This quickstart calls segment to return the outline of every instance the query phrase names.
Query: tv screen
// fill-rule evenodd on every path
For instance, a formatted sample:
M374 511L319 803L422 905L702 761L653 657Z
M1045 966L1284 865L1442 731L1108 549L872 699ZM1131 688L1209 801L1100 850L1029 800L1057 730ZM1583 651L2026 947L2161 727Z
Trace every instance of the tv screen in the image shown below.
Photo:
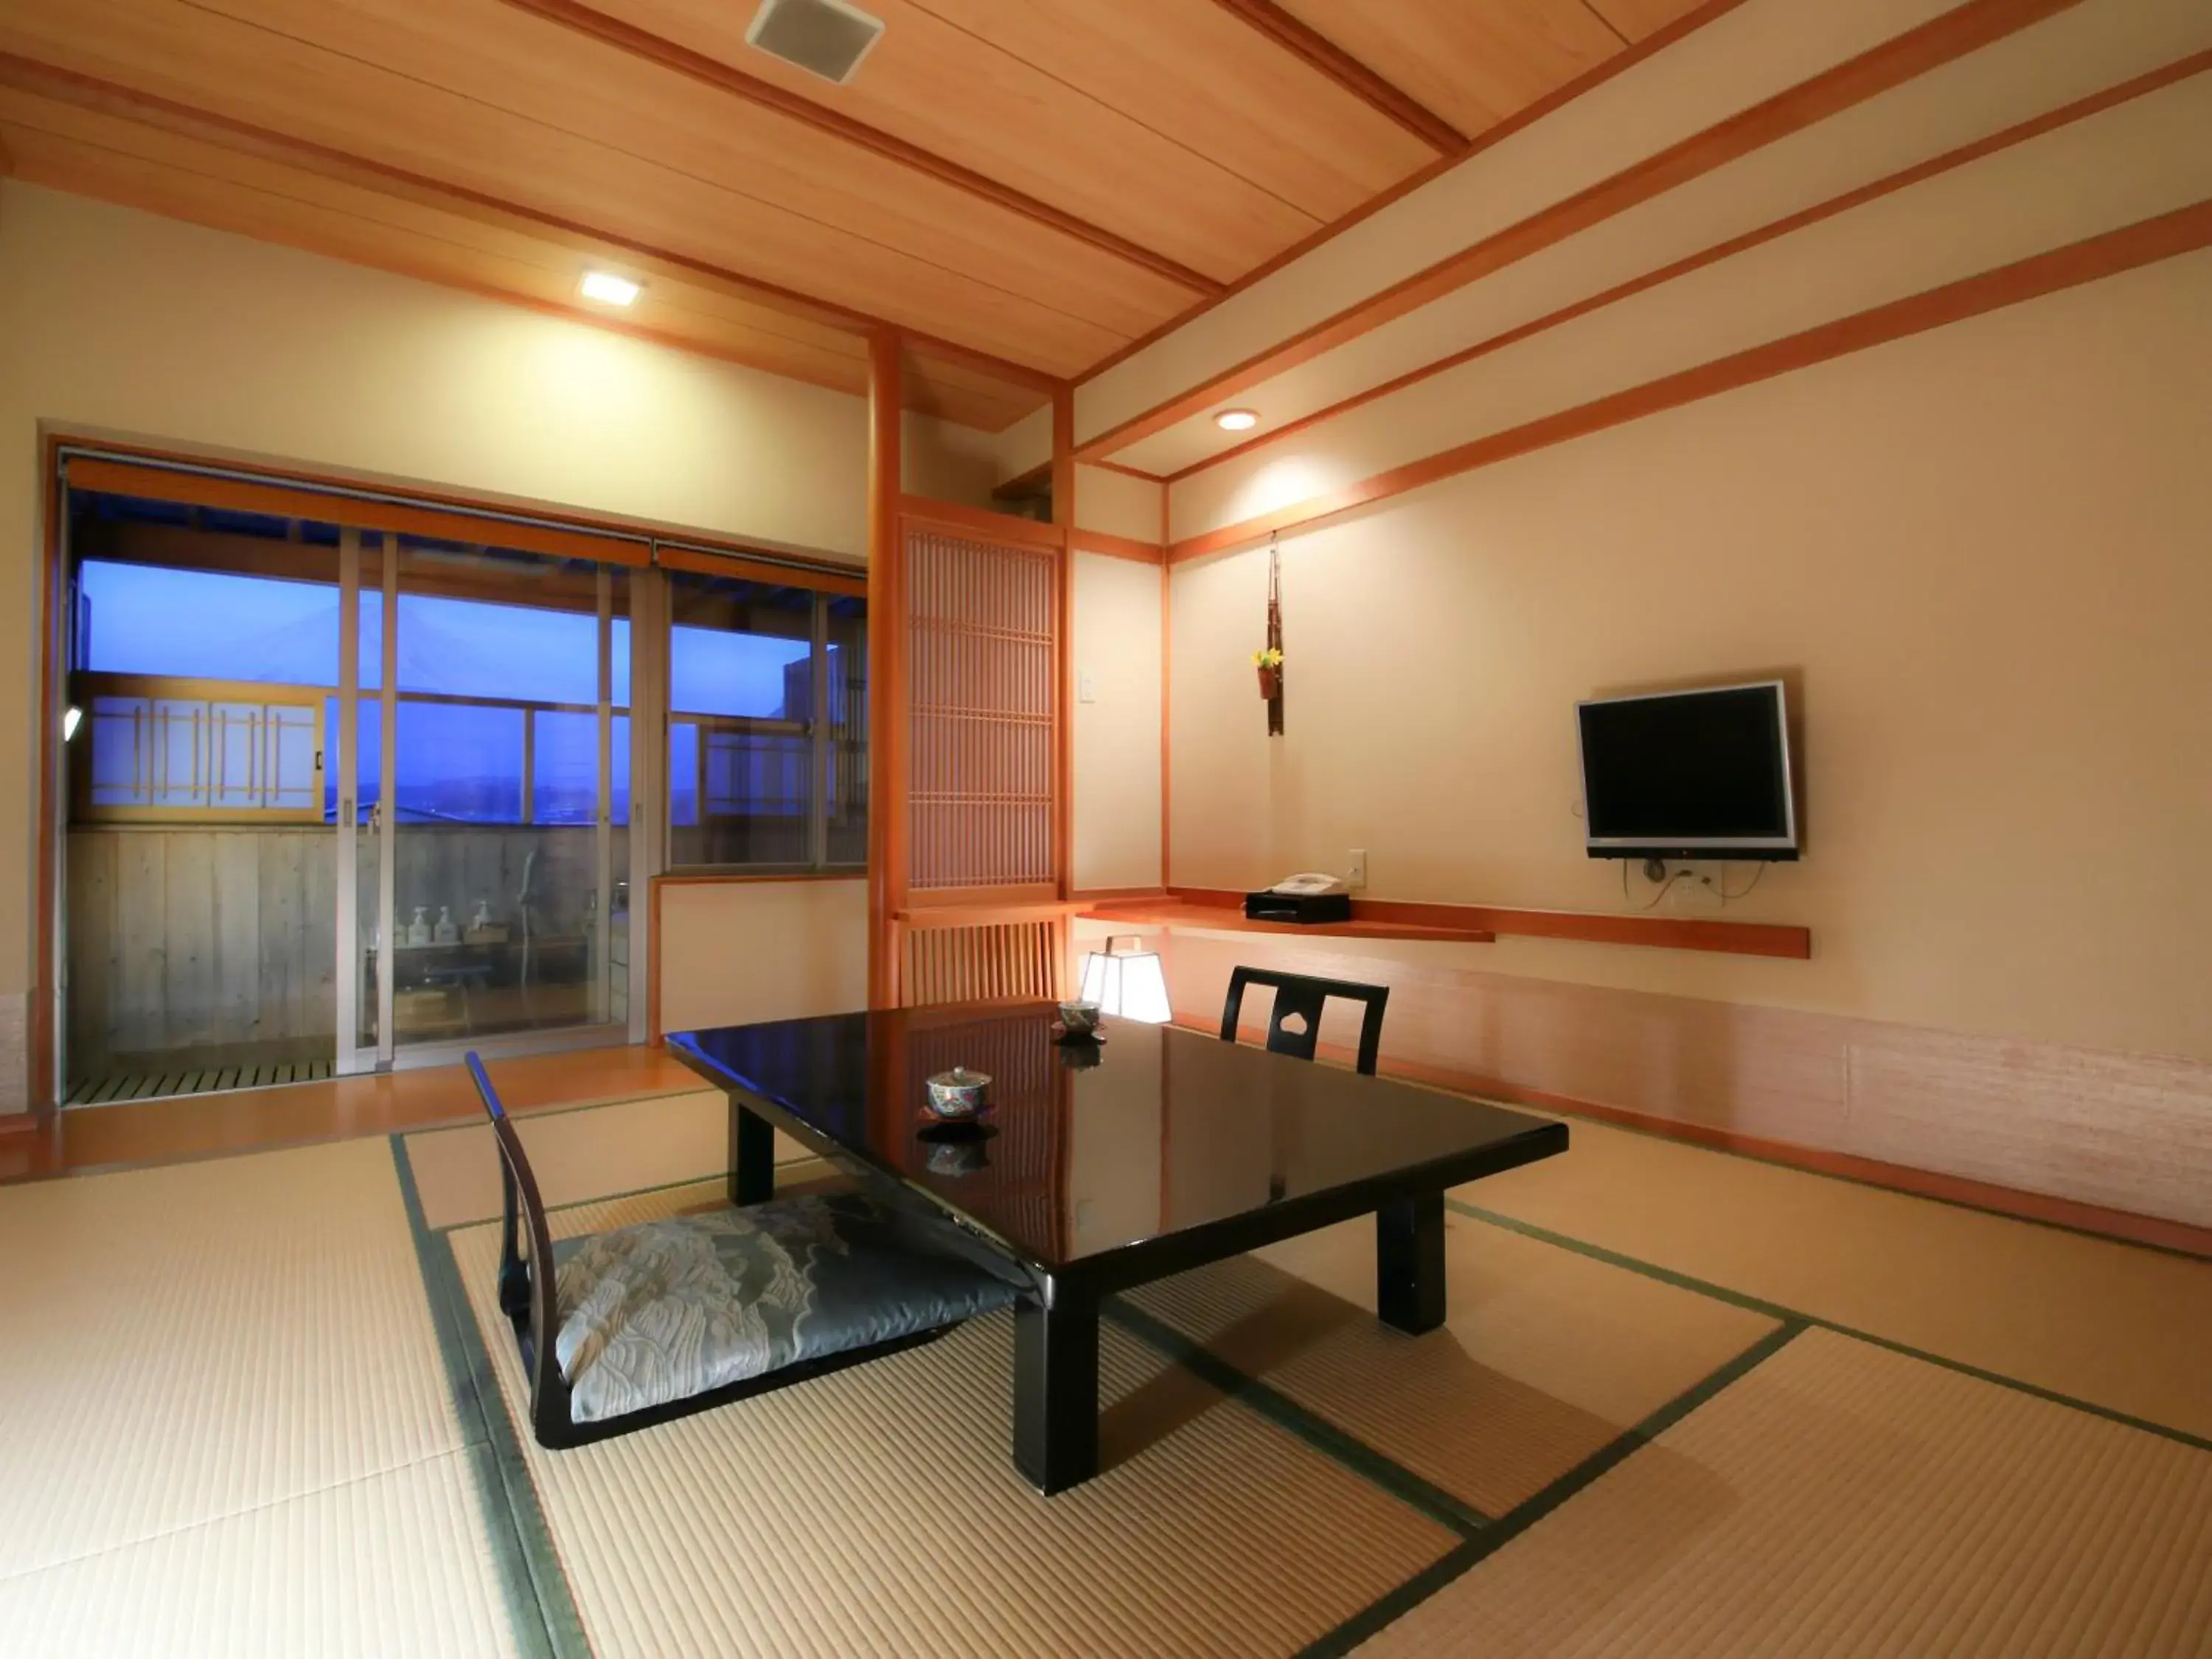
M1777 682L1588 702L1578 704L1588 852L1591 857L1695 857L1793 860L1798 854L1784 686Z

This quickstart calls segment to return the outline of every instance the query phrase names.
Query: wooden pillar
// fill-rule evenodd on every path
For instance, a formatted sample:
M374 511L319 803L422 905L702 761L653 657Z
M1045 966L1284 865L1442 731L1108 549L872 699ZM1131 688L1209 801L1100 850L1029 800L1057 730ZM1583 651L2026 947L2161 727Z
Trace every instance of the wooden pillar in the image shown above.
M868 396L868 604L871 661L868 683L869 738L869 1006L895 1007L900 1000L896 915L906 903L908 808L905 760L908 724L906 667L908 623L903 596L903 546L899 511L902 486L902 374L899 337L896 331L881 328L870 335Z
M1164 890L1171 886L1171 796L1170 730L1172 690L1171 562L1167 550L1171 539L1170 485L1164 482L1160 487L1161 604L1160 646L1161 657L1159 884Z
M1060 718L1055 723L1054 784L1055 864L1060 899L1067 900L1073 890L1073 715L1076 704L1076 673L1073 645L1073 550L1071 536L1075 526L1074 405L1073 384L1062 381L1053 395L1051 476L1054 524L1062 532L1059 552L1056 641Z

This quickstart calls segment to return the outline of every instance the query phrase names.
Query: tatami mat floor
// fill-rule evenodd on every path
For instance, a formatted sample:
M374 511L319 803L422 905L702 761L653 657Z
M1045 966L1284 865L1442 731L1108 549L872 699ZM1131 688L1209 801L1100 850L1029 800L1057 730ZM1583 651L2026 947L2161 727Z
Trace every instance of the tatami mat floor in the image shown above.
M884 1655L1488 1654L1617 1659L1678 1654L2212 1656L2212 1263L2111 1243L1577 1122L1571 1154L1455 1194L1447 1328L1409 1340L1373 1320L1370 1231L1345 1226L1147 1288L1109 1310L1101 1478L1050 1501L1023 1487L1007 1462L1009 1322L985 1319L919 1350L591 1449L544 1454L520 1427L520 1370L490 1298L497 1172L480 1128L429 1132L0 1189L0 1650L11 1654ZM568 1235L721 1202L722 1104L695 1093L525 1119L521 1127Z

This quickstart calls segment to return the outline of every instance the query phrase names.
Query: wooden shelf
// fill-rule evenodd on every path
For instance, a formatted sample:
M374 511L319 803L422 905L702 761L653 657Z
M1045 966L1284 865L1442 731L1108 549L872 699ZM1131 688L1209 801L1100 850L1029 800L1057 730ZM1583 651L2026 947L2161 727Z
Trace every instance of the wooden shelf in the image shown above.
M1811 933L1805 927L1672 915L1521 909L1494 906L1353 899L1353 919L1348 923L1315 925L1249 921L1242 914L1243 894L1225 890L1172 888L1159 896L1102 899L1079 912L1086 919L1182 927L1443 943L1488 943L1501 936L1544 938L1799 960L1811 957Z
M1276 933L1304 937L1349 938L1431 943L1490 943L1497 938L1494 931L1486 928L1358 919L1348 922L1304 924L1248 919L1237 907L1170 899L1106 902L1085 908L1077 914L1088 920L1241 933Z

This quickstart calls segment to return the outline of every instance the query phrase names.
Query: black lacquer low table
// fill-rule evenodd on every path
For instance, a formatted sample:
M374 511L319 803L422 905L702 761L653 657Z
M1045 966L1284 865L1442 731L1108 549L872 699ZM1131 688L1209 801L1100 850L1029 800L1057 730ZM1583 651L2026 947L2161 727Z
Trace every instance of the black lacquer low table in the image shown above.
M1047 1494L1077 1485L1097 1470L1098 1310L1107 1295L1368 1212L1376 1217L1378 1311L1385 1322L1417 1335L1442 1323L1445 1309L1443 1196L1448 1188L1565 1151L1565 1124L1167 1028L1115 1020L1096 1045L1055 1044L1050 1004L878 1012L715 1029L672 1036L675 1052L730 1096L732 1202L756 1203L772 1195L777 1128L890 1196L919 1197L959 1222L1030 1284L1017 1310L1013 1459L1023 1475ZM943 1140L927 1127L926 1079L960 1064L993 1077L988 1130L980 1139Z

